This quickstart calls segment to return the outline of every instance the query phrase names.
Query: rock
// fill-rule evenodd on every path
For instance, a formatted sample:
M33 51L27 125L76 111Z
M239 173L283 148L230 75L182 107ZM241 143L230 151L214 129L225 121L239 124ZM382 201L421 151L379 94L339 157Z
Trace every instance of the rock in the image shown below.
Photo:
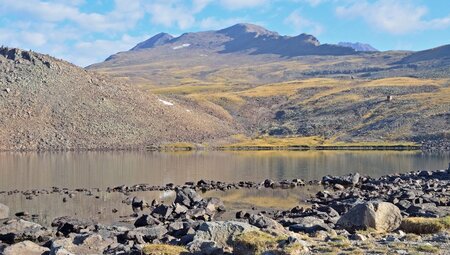
M65 235L66 236L71 233L80 233L81 230L86 229L94 229L94 228L97 223L91 220L79 219L67 216L62 216L64 217L59 217L54 219L52 223L52 227L56 227L58 231Z
M174 212L177 214L183 214L187 212L188 208L185 206L178 203L175 204Z
M152 215L158 215L165 219L166 219L172 214L173 210L173 208L169 206L162 204L158 206L152 211Z
M242 219L247 218L251 215L245 211L238 211L237 213L236 211L236 216L234 216L238 219Z
M115 241L111 239L104 239L101 235L97 234L79 234L73 236L69 238L58 239L53 241L51 245L50 254L96 254L103 254L103 251Z
M360 241L364 241L367 240L367 237L361 234L355 233L350 236L350 240Z
M330 231L331 229L324 221L318 218L309 216L308 217L300 218L296 219L296 224L289 226L289 230L297 233L300 232L311 234L316 232L319 231Z
M288 231L279 223L276 221L263 215L259 215L253 214L249 217L249 224L250 224L259 228L264 231L272 234L279 235L287 234Z
M1 203L0 204L0 220L7 219L9 218L9 211L10 213L9 207Z
M225 211L225 207L222 201L218 198L210 197L212 198L207 198L202 201L204 204L204 208L205 208L213 212L218 211L218 212Z
M190 252L197 255L219 255L224 254L223 248L219 246L216 242L208 240L202 240L198 239L189 243L187 247L189 251Z
M30 241L23 241L10 246L6 248L5 249L1 254L8 255L18 255L22 254L27 255L41 255L49 252L50 250L47 248L38 245Z
M143 208L148 206L147 202L143 199L138 197L133 197L131 204L133 208L138 208L142 210L143 210Z
M38 224L20 219L14 219L7 222L4 226L0 227L0 241L5 243L12 244L24 240L28 240L35 241L44 242L49 240L52 234L52 232Z
M134 224L135 227L152 226L161 224L161 222L157 219L150 215L143 215L137 219Z
M337 225L349 231L354 231L360 229L365 229L372 228L378 231L392 231L398 228L402 221L402 216L399 208L391 203L385 202L367 202L365 203L356 205L352 208L346 213L338 220Z
M185 189L177 190L176 195L176 197L174 203L178 203L190 208L196 203L200 202L202 199L202 198L195 190L188 188L183 188Z
M239 235L251 231L257 231L258 228L246 223L234 221L218 221L216 222L206 222L200 225L194 237L194 241L199 240L209 240L217 243L218 247L225 247L229 245L232 245L232 241Z
M167 228L161 225L160 226L148 227L140 227L133 230L131 231L141 233L145 240L152 241L156 239L161 239L164 235L168 233L168 232Z

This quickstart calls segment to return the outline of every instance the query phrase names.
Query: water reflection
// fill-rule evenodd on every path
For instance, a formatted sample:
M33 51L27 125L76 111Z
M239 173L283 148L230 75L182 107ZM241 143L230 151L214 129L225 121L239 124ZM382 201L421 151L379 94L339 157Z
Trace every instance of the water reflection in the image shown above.
M373 151L275 151L253 152L181 152L173 153L151 152L74 152L52 153L0 153L0 190L20 190L49 188L54 186L72 188L103 188L125 184L130 185L141 183L147 183L155 185L170 183L182 184L187 181L193 181L201 179L211 179L231 182L232 181L249 180L260 181L267 178L278 179L300 178L309 180L319 179L326 174L341 175L353 172L358 172L376 177L390 173L424 169L436 170L446 168L450 159L450 154L426 154L419 152Z

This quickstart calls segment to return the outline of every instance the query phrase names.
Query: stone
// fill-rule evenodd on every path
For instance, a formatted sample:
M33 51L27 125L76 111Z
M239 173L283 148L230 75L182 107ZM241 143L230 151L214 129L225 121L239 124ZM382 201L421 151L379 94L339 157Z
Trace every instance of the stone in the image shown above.
M218 221L214 222L205 222L200 225L194 237L194 241L199 240L209 240L215 242L221 247L231 246L233 241L239 235L247 232L260 230L259 229L247 223L240 222L236 221Z
M198 255L219 255L224 254L223 248L219 246L216 242L208 240L202 240L198 239L191 242L187 245L188 250L192 253Z
M211 197L212 198L207 198L203 200L205 204L205 208L213 212L218 211L218 212L225 211L225 207L223 203L219 198Z
M168 231L166 227L161 225L157 226L149 227L140 227L133 230L133 232L137 232L141 234L146 240L152 241L156 239L161 239L164 235L168 233Z
M165 219L166 219L172 214L173 210L173 208L167 205L161 204L162 205L158 205L152 212L153 215L158 215Z
M52 234L50 230L48 230L37 223L26 221L22 219L14 219L7 222L4 226L0 227L0 241L5 243L12 244L23 240L27 240L43 242L49 240Z
M399 227L402 221L402 216L399 208L394 205L394 204L386 202L368 202L360 204L353 207L338 220L337 225L349 231L355 231L355 230L372 228L378 231L385 231L387 232L395 230Z
M53 241L51 245L50 254L84 254L103 254L103 251L115 241L112 239L104 239L101 235L97 234L78 234L70 237L56 240Z
M0 204L0 220L8 219L9 217L10 210L9 207L1 203Z
M52 223L52 227L56 227L59 232L66 236L71 233L79 233L84 229L93 229L94 227L97 223L91 220L81 219L74 218L69 216L62 216L64 217L59 217L54 219Z
M161 224L161 222L157 219L150 215L144 214L146 215L143 215L136 220L134 224L135 227L152 226Z
M195 204L196 203L200 202L202 199L202 198L195 190L188 188L183 188L185 189L177 190L176 195L176 197L174 203L178 203L183 205L189 208Z
M288 231L279 223L276 221L263 215L252 214L249 218L248 222L252 225L257 227L266 232L268 232L272 234L279 235L287 234Z
M183 214L187 212L188 208L185 206L181 204L177 203L176 203L174 208L174 212L177 214Z
M296 224L289 226L289 230L297 233L300 232L311 234L316 232L319 231L330 231L331 229L323 220L315 217L309 216L308 217L300 218L296 219Z
M12 245L6 248L5 249L1 254L8 255L17 255L21 254L32 255L41 255L49 252L50 250L47 248L38 245L33 242L29 241L24 241Z
M364 241L367 240L367 237L361 234L355 233L349 236L350 240L360 241Z

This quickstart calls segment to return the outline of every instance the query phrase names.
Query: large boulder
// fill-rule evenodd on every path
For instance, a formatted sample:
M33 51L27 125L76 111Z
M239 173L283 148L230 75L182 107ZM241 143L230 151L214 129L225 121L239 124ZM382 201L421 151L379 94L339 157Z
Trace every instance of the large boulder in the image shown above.
M338 220L337 225L349 231L353 231L363 229L367 229L371 228L380 231L392 231L398 228L402 221L402 216L399 208L394 205L394 204L386 202L367 202L365 203L359 204L353 207Z
M97 234L80 234L78 235L74 235L68 238L59 239L52 242L50 254L83 254L102 254L105 249L115 241L111 239L104 239L101 235Z
M233 242L237 236L247 232L260 230L259 229L249 224L241 222L233 221L218 221L214 222L205 222L200 225L194 237L194 241L199 242L199 240L204 241L213 241L219 247L223 247L232 246Z
M1 203L0 204L0 220L7 219L9 218L9 211L10 213L9 207Z
M289 233L281 224L274 220L270 218L263 215L255 214L251 214L248 220L249 224L250 224L259 228L263 231L271 234L278 235L289 234Z
M30 241L24 241L10 246L5 249L1 254L8 255L16 255L20 254L33 255L38 255L47 254L49 251L49 249L38 245Z
M314 217L310 216L302 218L298 218L296 221L297 223L290 226L289 225L289 230L297 233L301 232L310 234L314 233L318 231L331 231L331 228L321 219Z
M196 203L200 202L202 199L202 198L195 190L188 188L183 188L185 189L177 190L176 193L176 197L174 203L178 203L185 206L189 208L193 206Z
M28 240L42 242L48 241L52 237L52 232L49 230L36 223L27 221L20 219L14 219L7 222L4 226L0 227L0 241L6 243L11 244L25 240Z

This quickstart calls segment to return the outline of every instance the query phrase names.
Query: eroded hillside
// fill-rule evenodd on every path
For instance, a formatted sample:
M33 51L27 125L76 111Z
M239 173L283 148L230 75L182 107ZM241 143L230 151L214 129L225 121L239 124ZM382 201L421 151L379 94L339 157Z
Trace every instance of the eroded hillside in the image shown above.
M93 149L134 148L178 142L205 143L233 135L234 130L227 122L206 113L199 108L183 106L173 100L146 93L108 76L84 70L69 63L44 55L18 49L0 48L0 150Z

